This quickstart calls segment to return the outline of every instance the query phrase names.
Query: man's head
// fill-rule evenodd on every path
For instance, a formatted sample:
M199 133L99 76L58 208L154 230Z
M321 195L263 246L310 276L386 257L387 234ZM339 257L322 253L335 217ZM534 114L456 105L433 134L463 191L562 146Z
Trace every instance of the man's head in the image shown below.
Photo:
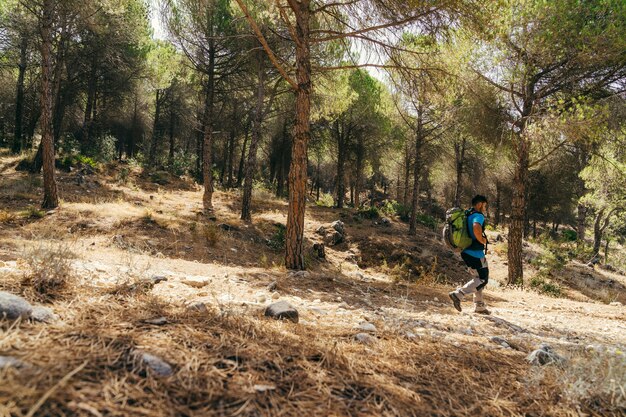
M482 212L486 211L487 205L488 203L486 197L482 195L476 195L472 200L472 207L477 211Z

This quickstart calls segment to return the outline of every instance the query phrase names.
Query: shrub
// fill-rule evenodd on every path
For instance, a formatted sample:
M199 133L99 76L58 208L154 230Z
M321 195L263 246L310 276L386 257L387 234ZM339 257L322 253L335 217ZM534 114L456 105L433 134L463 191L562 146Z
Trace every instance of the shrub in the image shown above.
M438 220L433 217L429 215L425 214L417 214L417 222L431 229L436 230L438 227Z
M209 223L211 224L205 224L202 229L202 235L208 246L213 247L217 244L220 238L220 229L215 224Z
M197 156L195 153L186 153L182 150L180 150L175 152L174 157L172 163L169 167L170 172L177 176L185 175L191 172L195 167Z
M333 207L334 205L334 199L332 195L328 193L321 193L320 195L320 199L316 201L316 205L318 206L325 207Z
M281 224L276 225L277 229L270 239L267 240L268 246L276 250L280 250L284 249L285 245L285 239L286 227Z
M530 279L530 287L536 290L541 293L554 297L561 297L561 289L559 285L551 282L547 281L545 277L542 273L539 273Z
M49 244L39 244L25 253L24 258L30 268L30 272L25 275L22 282L24 286L29 286L46 299L53 299L58 297L66 287L71 273L71 267L72 261L76 256L68 247L62 244L55 245Z
M370 207L368 208L359 208L357 215L362 218L369 219L376 219L380 217L380 213L376 207Z
M44 217L45 217L46 212L34 206L29 206L26 210L22 212L23 217L27 218L28 219L40 219Z
M0 224L5 224L10 223L16 220L17 216L16 217L15 213L4 210L0 210Z
M572 242L577 240L577 232L573 230L567 229L566 229L561 232L564 241L565 240L567 242Z
M410 208L409 208L394 200L386 200L384 204L381 208L380 211L384 213L389 216L395 215L399 216L402 221L409 221Z

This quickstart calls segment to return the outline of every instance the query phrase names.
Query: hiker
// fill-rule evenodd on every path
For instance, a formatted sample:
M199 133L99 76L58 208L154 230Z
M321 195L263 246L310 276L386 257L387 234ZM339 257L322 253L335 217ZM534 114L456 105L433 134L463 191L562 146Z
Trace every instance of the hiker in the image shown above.
M472 244L461 252L462 259L471 271L473 278L462 287L458 288L455 291L448 293L456 309L461 312L461 302L465 296L473 294L475 308L474 312L482 314L491 314L486 307L483 298L483 289L488 283L489 272L487 260L485 254L488 241L484 232L485 220L484 213L487 207L487 200L485 196L477 195L472 200L472 207L468 213L467 223L469 232L472 239Z

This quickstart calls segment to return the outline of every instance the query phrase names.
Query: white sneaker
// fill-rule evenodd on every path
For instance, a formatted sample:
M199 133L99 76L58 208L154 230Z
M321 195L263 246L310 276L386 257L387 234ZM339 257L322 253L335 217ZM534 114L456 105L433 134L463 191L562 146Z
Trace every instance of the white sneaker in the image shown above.
M490 314L490 312L486 307L485 303L483 302L476 302L475 304L475 308L474 313L488 315Z

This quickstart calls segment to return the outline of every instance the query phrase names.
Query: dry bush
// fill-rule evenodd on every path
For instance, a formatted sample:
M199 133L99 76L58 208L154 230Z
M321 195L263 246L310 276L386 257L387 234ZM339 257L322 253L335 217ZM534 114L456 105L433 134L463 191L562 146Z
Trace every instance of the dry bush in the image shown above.
M68 281L72 272L72 261L77 257L66 244L47 243L39 243L25 252L23 258L28 266L29 271L25 275L22 282L23 285L34 289L37 294L44 299L51 299L58 298L68 287Z
M597 412L607 415L613 413L626 412L626 353L617 349L600 351L592 350L588 352L584 352L575 358L559 372L557 376L564 388L565 398L572 404L586 404L591 408L595 408Z
M12 212L4 210L0 210L0 224L6 224L14 222L17 218L16 214Z
M207 243L209 247L214 247L219 241L221 237L221 229L217 225L213 224L206 224L203 225L200 233L203 240Z

